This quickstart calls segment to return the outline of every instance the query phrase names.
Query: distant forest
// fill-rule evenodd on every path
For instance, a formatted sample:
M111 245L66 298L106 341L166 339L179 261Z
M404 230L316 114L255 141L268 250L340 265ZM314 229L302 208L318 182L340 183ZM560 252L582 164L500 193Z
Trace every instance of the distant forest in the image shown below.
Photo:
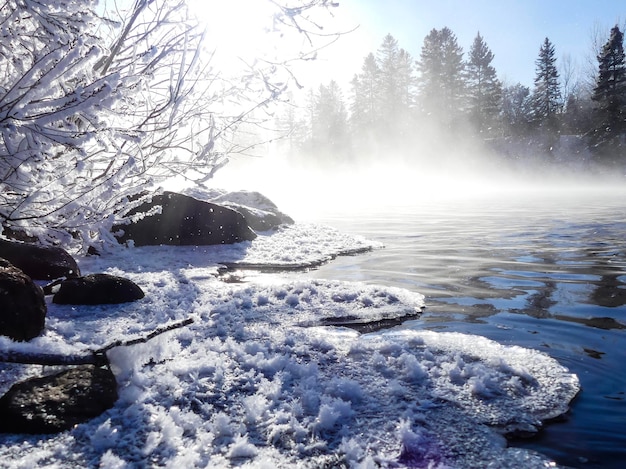
M591 164L626 166L626 66L622 31L615 25L604 46L598 46L596 75L582 82L572 83L571 64L565 63L558 69L555 47L547 37L540 46L535 65L536 74L532 88L519 84L502 84L492 63L494 55L483 37L477 34L466 56L450 28L432 29L425 38L419 58L415 60L391 34L386 35L377 51L369 53L345 90L334 80L309 92L304 114L299 106L293 106L280 116L278 125L288 136L289 150L302 158L348 163L357 159L380 156L386 153L401 154L408 158L430 152L431 158L444 149L470 144L518 159L525 157L517 148L549 161L560 147Z

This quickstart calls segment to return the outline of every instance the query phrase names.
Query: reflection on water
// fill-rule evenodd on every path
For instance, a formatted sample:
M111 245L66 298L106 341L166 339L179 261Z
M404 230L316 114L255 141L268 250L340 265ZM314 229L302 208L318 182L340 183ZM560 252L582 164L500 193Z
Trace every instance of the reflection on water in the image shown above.
M623 194L601 194L589 192L575 199L567 195L528 195L515 199L504 197L470 198L461 202L433 202L400 207L375 208L348 215L328 216L318 221L383 242L386 248L362 255L340 258L307 274L316 277L347 280L402 287L426 294L427 308L423 315L398 327L464 332L486 336L502 343L515 344L544 351L578 374L583 388L566 419L551 424L535 439L510 444L533 448L568 466L587 468L622 468L626 457L626 376L624 372L626 327L626 198Z

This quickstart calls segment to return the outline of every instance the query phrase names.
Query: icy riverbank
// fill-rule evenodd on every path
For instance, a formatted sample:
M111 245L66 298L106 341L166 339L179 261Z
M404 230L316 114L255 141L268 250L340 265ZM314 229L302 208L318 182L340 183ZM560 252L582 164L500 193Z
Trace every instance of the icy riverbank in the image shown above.
M224 283L217 276L220 264L262 265L286 268L324 263L337 255L380 247L365 240L317 225L295 225L239 245L204 247L151 247L123 249L101 256L79 259L83 273L104 272L129 277L143 288L147 297L137 303L108 306L75 307L50 304L45 334L25 345L0 338L1 349L74 353L104 346L113 341L144 335L160 325L191 317L195 323L142 344L112 349L108 354L119 385L120 400L102 416L61 435L47 436L0 435L0 459L8 468L31 467L353 467L545 467L548 461L540 455L506 447L504 432L534 432L544 420L563 414L579 388L578 379L546 354L517 347L506 347L481 337L450 333L391 331L362 335L352 330L319 324L346 321L373 321L418 313L424 306L424 296L406 290L353 283L307 279L286 283ZM41 367L2 365L2 391L18 378L41 373Z

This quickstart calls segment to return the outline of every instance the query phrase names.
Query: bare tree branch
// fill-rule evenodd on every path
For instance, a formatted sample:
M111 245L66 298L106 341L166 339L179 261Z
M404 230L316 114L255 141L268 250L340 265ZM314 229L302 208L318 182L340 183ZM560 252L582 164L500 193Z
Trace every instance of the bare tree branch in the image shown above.
M37 353L13 351L0 351L0 362L50 366L63 365L77 365L90 364L98 366L109 366L109 361L106 353L110 350L116 347L125 347L147 342L152 339L164 333L192 324L194 321L191 317L187 319L173 323L167 325L156 329L145 336L128 340L118 340L104 347L81 354L72 355L62 354Z

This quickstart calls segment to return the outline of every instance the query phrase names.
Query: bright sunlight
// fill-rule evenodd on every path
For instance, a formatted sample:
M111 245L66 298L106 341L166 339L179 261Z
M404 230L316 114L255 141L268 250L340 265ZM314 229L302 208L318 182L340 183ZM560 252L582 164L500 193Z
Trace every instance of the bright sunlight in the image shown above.
M235 0L216 2L207 2L203 0L189 0L190 10L206 25L206 41L207 47L211 52L215 52L218 64L236 68L240 66L242 61L247 64L260 57L270 60L276 57L278 32L274 23L278 8L272 3L268 1L250 0Z

